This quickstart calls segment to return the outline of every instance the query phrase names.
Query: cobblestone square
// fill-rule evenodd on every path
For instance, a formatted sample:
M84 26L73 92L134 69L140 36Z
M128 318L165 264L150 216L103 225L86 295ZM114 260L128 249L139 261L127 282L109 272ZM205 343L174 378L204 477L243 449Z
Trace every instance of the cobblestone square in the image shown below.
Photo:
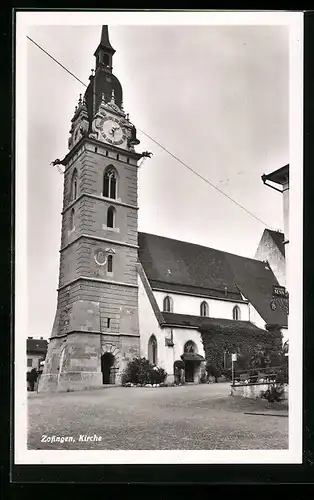
M148 388L138 388L110 387L93 391L46 394L29 393L28 400L29 427L28 442L28 449L119 450L169 450L173 449L194 450L288 449L288 426L287 409L281 405L270 408L269 404L260 400L241 399L230 396L230 385L226 383L215 384L187 385L180 387ZM264 413L264 415L246 414L246 412Z

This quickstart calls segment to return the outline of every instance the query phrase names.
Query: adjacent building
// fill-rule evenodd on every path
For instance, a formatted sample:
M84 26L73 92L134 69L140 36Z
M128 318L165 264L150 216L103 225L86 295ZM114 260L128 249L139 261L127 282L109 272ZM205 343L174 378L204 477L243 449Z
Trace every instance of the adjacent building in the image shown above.
M271 306L273 288L278 282L269 265L264 262L231 254L223 251L145 233L138 233L139 249L139 324L141 355L162 366L167 371L169 379L173 380L175 360L185 359L186 367L186 382L198 382L201 375L203 361L213 362L223 368L225 355L235 350L245 350L247 344L274 344L280 340L278 333L287 326L287 315L280 309L272 310Z
M281 193L283 198L283 209L284 231L284 240L282 244L284 245L285 267L285 286L289 291L288 278L288 272L287 274L289 255L289 164L288 164L269 174L262 174L262 180L265 185Z
M45 360L48 345L48 341L41 337L38 339L32 337L28 337L26 341L26 345L27 367L27 371L31 371L32 369L41 370L41 362Z
M263 258L263 255L267 259L279 282L282 286L284 290L279 290L280 295L274 295L273 300L274 307L283 308L288 314L289 308L289 253L289 164L288 164L271 173L262 175L262 180L264 184L282 194L283 204L284 234L272 231L265 230L264 234L260 243L255 258ZM283 339L286 343L289 339L288 326L284 331Z
M271 268L278 281L279 285L284 286L286 285L285 251L284 233L268 229L265 229L261 239L254 257L255 259L267 262Z

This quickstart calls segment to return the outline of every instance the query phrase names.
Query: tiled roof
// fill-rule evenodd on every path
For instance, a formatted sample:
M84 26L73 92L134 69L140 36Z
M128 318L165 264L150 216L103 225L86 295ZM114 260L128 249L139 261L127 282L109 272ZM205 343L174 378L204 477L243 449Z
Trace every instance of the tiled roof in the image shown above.
M47 350L48 343L47 340L43 339L27 339L27 353L35 353L42 354L40 353L46 354Z
M241 297L239 293L227 293L227 296L225 291L206 288L202 287L198 287L193 285L186 285L179 283L173 283L165 282L154 280L150 280L150 284L152 289L157 290L161 290L170 292L174 292L186 294L191 294L196 296L207 297L218 297L237 301L238 302L246 302Z
M271 269L266 263L257 260L244 258L236 255L228 254L227 258L234 272L235 281L240 291L245 297L254 307L267 324L277 324L283 326L287 326L287 315L279 306L274 310L271 309L270 304L272 300L273 292L273 285L278 285L278 282Z
M188 293L192 295L201 294L208 297L227 298L239 301L243 300L241 294L248 299L265 321L264 323L284 325L288 324L286 314L278 308L274 312L270 307L273 285L278 285L278 281L269 267L262 262L257 260L239 256L203 246L150 234L138 232L139 258L152 288L159 288Z
M243 321L221 318L216 318L197 316L184 314L170 313L163 312L164 321L165 321L164 325L188 327L192 327L205 331L218 328L224 330L231 328L240 332L248 331L263 332L265 331L257 327L249 321Z

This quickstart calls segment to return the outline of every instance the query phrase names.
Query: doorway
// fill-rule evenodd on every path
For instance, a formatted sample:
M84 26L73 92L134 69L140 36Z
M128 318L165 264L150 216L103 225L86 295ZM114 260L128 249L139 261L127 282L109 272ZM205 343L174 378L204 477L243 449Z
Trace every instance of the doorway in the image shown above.
M102 383L105 384L113 384L115 383L114 378L114 373L115 373L113 368L114 362L114 357L112 353L108 352L105 352L101 357L101 363L102 379Z
M194 362L192 361L185 361L185 382L194 382Z

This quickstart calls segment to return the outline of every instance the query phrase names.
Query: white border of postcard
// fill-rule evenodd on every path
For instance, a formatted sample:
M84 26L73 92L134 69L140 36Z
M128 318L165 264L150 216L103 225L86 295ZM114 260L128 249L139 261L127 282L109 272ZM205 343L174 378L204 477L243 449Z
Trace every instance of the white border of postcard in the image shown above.
M15 249L16 255L15 280L15 403L14 442L15 464L192 464L248 464L263 463L274 464L302 463L302 293L303 189L303 49L303 12L226 12L195 11L183 12L32 12L17 12L16 17L16 208ZM290 335L289 342L289 450L192 450L147 450L143 451L129 450L114 451L100 450L27 450L27 397L25 375L25 331L23 326L27 323L27 312L25 304L27 276L25 271L27 226L26 221L26 136L27 107L25 78L26 70L26 27L33 25L103 25L117 25L274 25L285 25L289 27L290 37L290 201L290 265L288 272L290 303L289 328Z

